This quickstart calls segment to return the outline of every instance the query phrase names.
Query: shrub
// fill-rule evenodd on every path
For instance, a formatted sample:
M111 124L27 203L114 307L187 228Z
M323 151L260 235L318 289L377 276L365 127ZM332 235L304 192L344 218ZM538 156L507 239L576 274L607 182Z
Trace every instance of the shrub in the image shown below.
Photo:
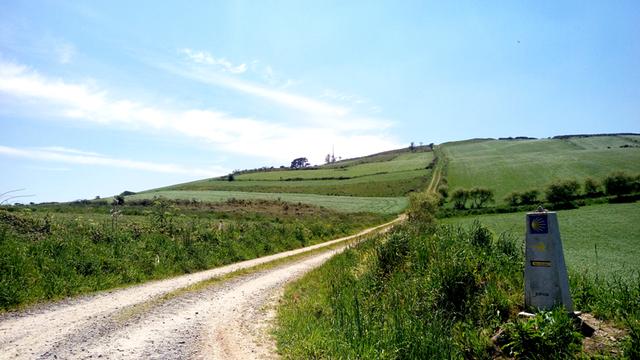
M474 208L481 208L485 205L493 201L494 195L493 191L487 188L475 187L468 191L468 196L471 201Z
M584 186L584 192L585 196L590 197L596 197L600 195L601 195L600 185L597 181L590 177L585 179Z
M465 189L464 189L459 188L454 190L451 194L450 199L456 209L465 209L466 207L466 203L469 197L469 192Z
M510 206L514 207L519 205L520 203L520 194L517 192L512 192L505 196L504 201Z
M502 350L512 357L525 359L542 357L559 358L569 358L574 356L581 348L582 335L577 330L572 320L562 307L552 311L543 311L529 319L506 323L502 337Z
M435 223L435 217L438 207L439 199L437 195L429 194L422 192L420 193L413 193L410 198L410 204L407 212L409 221L418 224L421 229L431 228Z
M564 180L562 181L558 181L549 185L546 191L546 198L548 202L556 204L563 203L567 203L575 199L578 195L578 191L580 187L578 182L574 180Z
M448 186L445 184L441 184L438 188L438 192L442 197L446 199L449 195Z
M612 196L619 196L626 195L638 191L637 177L633 177L622 172L615 172L606 177L603 182L606 194Z
M118 206L124 205L125 201L125 199L123 195L116 195L113 200L112 205L117 206L115 205L120 205Z
M530 190L523 192L520 196L522 206L523 205L532 205L537 203L538 201L539 191L534 189L535 190Z

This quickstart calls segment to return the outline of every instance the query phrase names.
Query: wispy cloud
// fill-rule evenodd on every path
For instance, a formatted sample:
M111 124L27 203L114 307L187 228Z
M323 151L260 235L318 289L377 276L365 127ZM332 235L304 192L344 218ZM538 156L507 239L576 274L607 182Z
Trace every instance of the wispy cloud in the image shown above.
M75 46L71 43L67 41L57 39L53 39L52 44L53 50L56 55L58 62L62 64L67 64L71 63L73 59L76 54L76 50Z
M90 156L97 157L103 157L104 155L95 152L91 152L77 149L59 146L50 146L46 147L37 147L33 149L48 152L54 152L67 154L78 155Z
M308 118L314 121L302 121L294 125L235 116L212 109L187 109L165 108L147 104L134 100L115 97L108 91L87 83L72 83L59 79L47 77L25 66L0 60L0 93L12 100L5 102L16 104L22 99L30 103L30 111L48 112L55 117L81 122L90 122L100 126L113 126L138 132L163 131L198 139L212 145L219 151L261 157L284 163L295 155L307 156L312 161L320 162L333 144L341 155L354 156L396 147L398 142L384 132L390 122L351 114L347 110L306 98L257 86L253 84L240 81L223 80L228 85L259 96L264 96L313 113ZM29 154L39 151L50 159L90 159L96 163L113 164L112 160L95 153L78 153L75 149L58 148L33 149ZM137 164L141 170L146 166L144 162L131 162L127 160L119 164ZM148 169L162 169L167 167L148 165Z
M217 167L207 169L197 168L190 168L174 164L151 162L138 161L126 159L122 159L93 155L89 152L77 151L68 151L69 149L58 147L51 147L39 149L24 149L0 145L0 155L50 162L57 162L71 164L102 166L140 170L154 172L176 174L185 174L193 176L213 176L226 173L225 169ZM63 150L53 150L55 149L65 149ZM49 171L54 168L48 168ZM57 171L63 171L58 168Z
M205 51L199 51L188 48L182 48L184 49L179 49L179 53L185 56L189 60L198 64L203 64L216 66L224 72L228 72L234 74L240 74L246 72L247 68L247 65L243 63L239 65L234 65L228 60L224 58L219 58L215 57L211 54Z
M226 76L222 74L200 67L184 67L165 63L158 65L160 68L180 76L206 84L225 87L243 93L267 99L288 108L301 111L318 116L325 116L339 117L347 115L349 111L347 108L331 104L308 97L260 85L252 82Z

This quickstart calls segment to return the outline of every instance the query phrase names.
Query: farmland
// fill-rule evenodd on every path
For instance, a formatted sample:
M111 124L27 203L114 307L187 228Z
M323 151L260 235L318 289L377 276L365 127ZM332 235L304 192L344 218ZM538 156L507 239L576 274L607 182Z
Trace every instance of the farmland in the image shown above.
M223 202L230 199L251 200L274 200L289 203L301 203L311 205L320 206L329 209L342 212L370 212L384 214L392 214L401 212L406 206L408 201L405 197L369 197L337 196L317 195L313 194L279 193L243 192L235 191L187 191L169 190L167 191L154 191L128 196L127 199L131 200L152 199L155 197L163 197L171 199L179 199L184 200L197 199L198 201L213 202Z
M640 173L640 136L603 136L601 137L585 137L562 139L522 140L473 140L443 144L442 147L449 161L447 172L450 189L480 186L488 188L495 192L496 203L502 203L505 196L514 191L524 191L534 189L542 191L552 181L560 179L574 179L582 182L587 176L599 180L614 171L625 171L631 174Z
M228 181L227 177L207 179L153 190L154 191L176 190L181 191L236 191L247 192L313 194L318 195L368 197L403 197L410 193L424 188L430 177L431 170L429 166L433 160L433 153L429 151L410 152L406 149L388 154L338 162L311 169L290 170L272 169L238 174L234 176L234 181Z
M126 198L132 200L151 199L158 196L174 199L222 202L231 199L256 200L272 200L313 205L341 212L372 212L382 214L401 213L406 207L408 194L425 188L431 176L431 165L434 159L433 153L424 147L414 151L402 149L360 158L350 159L308 169L291 170L287 169L264 169L240 172L233 175L233 181L229 181L228 177L206 179L142 192Z
M640 268L640 215L640 202L629 204L606 204L590 206L572 210L563 210L558 212L558 217L567 265L570 271L583 272L606 277L610 279L615 276L630 277ZM524 237L524 213L512 213L443 219L444 224L469 226L475 221L479 221L487 226L496 234L507 232L520 239Z

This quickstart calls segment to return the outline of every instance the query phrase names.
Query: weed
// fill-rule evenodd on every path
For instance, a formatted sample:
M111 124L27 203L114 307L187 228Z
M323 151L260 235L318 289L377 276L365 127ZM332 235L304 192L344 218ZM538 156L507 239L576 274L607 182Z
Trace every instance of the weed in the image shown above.
M562 358L572 358L581 348L582 335L578 331L573 320L562 307L554 310L540 312L533 317L525 320L518 320L505 324L504 331L501 337L504 344L500 348L507 354L517 359Z

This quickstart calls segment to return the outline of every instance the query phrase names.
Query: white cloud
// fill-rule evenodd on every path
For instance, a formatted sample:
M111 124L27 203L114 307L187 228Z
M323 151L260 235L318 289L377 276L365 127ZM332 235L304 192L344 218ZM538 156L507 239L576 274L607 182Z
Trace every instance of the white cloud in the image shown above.
M225 169L217 167L207 169L197 168L190 168L174 164L149 162L113 158L102 156L91 155L92 153L75 150L70 152L69 149L58 147L51 147L39 149L23 149L5 146L0 145L0 155L43 161L49 161L73 164L103 166L140 170L154 172L177 174L185 174L193 176L201 176L205 177L214 176L226 173ZM54 149L65 149L63 150L52 150Z
M183 54L189 60L198 64L212 65L226 72L234 74L240 74L246 72L247 68L247 65L243 63L239 65L235 65L231 63L231 62L224 58L216 58L211 54L207 52L203 51L198 51L187 48L179 49L179 53Z
M59 146L50 146L46 147L37 147L33 149L43 151L49 152L53 152L69 154L78 155L82 155L98 157L103 157L104 155L93 152L84 151L82 150L65 147Z
M260 157L286 164L294 155L304 156L319 164L334 144L336 153L344 157L363 155L400 146L384 130L391 125L388 121L358 116L343 109L310 99L287 93L264 88L245 82L224 80L228 85L259 96L263 96L310 112L300 123L292 125L233 116L213 109L185 109L163 108L128 99L115 98L109 92L92 85L68 82L43 76L37 72L19 64L0 61L0 96L3 92L8 99L2 103L18 104L22 99L30 104L29 111L47 113L73 121L94 123L100 126L113 126L138 132L161 131L177 134L200 140L215 147L219 151ZM80 162L87 161L97 164L161 171L188 172L182 168L168 165L112 159L93 153L87 153L74 149L49 147L32 150L21 150L20 154L39 154L40 158ZM5 156L11 149L5 148Z
M228 88L247 94L267 99L291 109L302 111L308 114L320 117L341 117L349 114L349 110L345 107L337 106L311 98L292 93L266 87L251 82L225 76L198 67L190 68L179 67L167 64L158 65L163 69L184 77L207 84L221 86Z

